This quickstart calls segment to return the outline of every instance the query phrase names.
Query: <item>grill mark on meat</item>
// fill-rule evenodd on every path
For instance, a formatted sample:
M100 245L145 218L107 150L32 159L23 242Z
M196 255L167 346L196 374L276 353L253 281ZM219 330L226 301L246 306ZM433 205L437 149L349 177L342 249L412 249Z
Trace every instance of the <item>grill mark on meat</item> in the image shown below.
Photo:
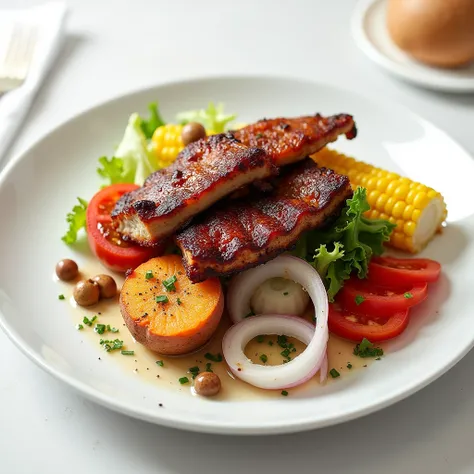
M273 192L266 194L255 192L240 202L229 199L213 207L198 217L196 222L176 235L176 241L183 253L183 259L188 277L195 283L214 276L223 276L247 269L267 261L294 246L302 233L308 230L323 226L338 213L352 193L349 180L346 176L339 175L330 170L319 167L309 158L304 161L286 168L285 175L280 178Z

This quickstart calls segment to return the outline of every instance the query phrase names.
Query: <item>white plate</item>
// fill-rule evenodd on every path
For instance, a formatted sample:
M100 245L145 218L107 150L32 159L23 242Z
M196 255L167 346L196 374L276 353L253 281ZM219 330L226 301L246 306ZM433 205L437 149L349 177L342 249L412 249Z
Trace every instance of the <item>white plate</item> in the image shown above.
M0 220L3 224L0 240L0 322L12 341L38 365L87 397L114 410L159 424L204 432L248 434L294 432L333 424L355 418L387 406L413 393L438 377L463 357L474 344L474 327L472 323L474 247L474 209L468 197L474 177L474 163L468 154L441 130L396 104L374 101L332 86L289 79L265 78L215 78L170 84L124 96L83 113L54 130L7 167L0 177ZM266 116L348 112L355 116L360 133L356 140L339 139L336 147L359 158L422 181L445 193L450 213L449 226L429 246L423 255L437 259L443 264L443 275L440 282L432 286L429 300L414 311L411 323L404 335L387 346L388 355L380 362L309 393L293 397L231 402L206 400L159 388L119 369L116 359L98 361L99 350L75 331L64 302L58 302L58 288L51 278L56 260L72 255L81 265L85 258L64 245L60 239L65 227L64 217L77 196L90 197L100 185L95 173L97 157L112 152L132 111L145 112L147 103L159 99L164 117L173 117L176 112L205 105L210 100L224 100L227 110L238 112L241 120L250 121ZM158 400L166 408L157 408Z
M360 0L355 9L352 20L352 32L357 44L368 57L389 72L403 79L428 88L456 92L474 92L474 62L468 67L460 69L446 69L430 67L414 60L396 46L389 36L385 19L387 0Z

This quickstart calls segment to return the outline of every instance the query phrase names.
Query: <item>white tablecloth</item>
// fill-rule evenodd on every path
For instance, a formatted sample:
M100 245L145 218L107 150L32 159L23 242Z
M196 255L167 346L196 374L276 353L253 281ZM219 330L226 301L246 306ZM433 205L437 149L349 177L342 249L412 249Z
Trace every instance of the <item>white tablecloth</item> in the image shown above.
M7 474L28 473L170 473L365 473L474 473L474 353L469 355L446 375L414 396L376 414L332 428L290 436L244 438L193 434L162 428L122 416L90 403L43 372L21 354L0 331L0 472ZM349 22L353 2L348 0L298 0L283 2L272 0L190 0L186 1L144 0L71 0L67 38L59 59L38 96L11 155L21 152L47 131L78 112L121 93L176 78L221 73L273 73L314 78L377 97L385 97L406 105L444 129L474 154L474 96L434 93L404 84L382 72L361 54L351 40ZM41 2L21 0L0 0L0 8L33 5Z

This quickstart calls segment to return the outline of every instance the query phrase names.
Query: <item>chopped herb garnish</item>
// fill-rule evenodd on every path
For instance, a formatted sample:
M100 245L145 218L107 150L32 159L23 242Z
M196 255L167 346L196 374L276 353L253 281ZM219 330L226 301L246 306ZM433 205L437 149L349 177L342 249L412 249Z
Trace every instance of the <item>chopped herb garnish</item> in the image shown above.
M260 357L259 357L262 362L265 363L268 361L268 358L266 354L261 354Z
M366 300L365 299L364 297L360 295L356 295L355 297L355 301L356 305L359 305Z
M336 378L340 376L340 373L334 368L332 368L329 373L330 373L330 374L332 378Z
M286 358L288 358L290 354L290 350L291 349L287 348L281 352L280 355Z
M155 301L158 303L168 303L169 300L167 296L165 295L160 295L155 297Z
M377 361L382 359L380 358L382 357L378 357L374 360L378 360Z
M255 316L255 314L253 310L249 310L251 311L246 315L243 317L245 318L252 317L250 316Z
M198 366L195 366L188 369L188 371L192 374L197 374L201 371L200 370Z
M271 340L269 340L268 343L269 346L273 346L274 342Z
M110 332L115 333L119 332L119 329L118 329L114 327L109 326L111 325L107 325L106 328L107 331Z
M348 369L352 369L353 365L350 363L348 363L347 366Z
M362 358L374 357L378 357L383 355L383 349L374 346L368 339L364 338L361 342L355 346L353 353L358 356Z
M213 372L211 367L211 363L209 362L210 363L206 363L205 370L207 372Z
M404 297L407 299L409 299L413 298L413 294L409 292L405 292L407 293L404 293Z
M123 341L119 340L120 339L110 340L106 340L100 339L99 343L104 346L104 351L109 352L117 350L122 349L123 345Z
M61 300L65 300L65 296L63 294L59 294L61 295L58 295L58 299Z
M102 324L96 324L94 331L99 334L104 334L104 333L106 329L106 325Z
M287 392L289 391L284 390L282 392L281 390L281 395L286 397L286 395L287 397L289 393Z
M121 350L121 354L123 355L132 356L135 354L133 350Z
M77 324L76 327L77 330L81 330L85 327L81 324Z
M86 316L84 316L83 321L83 323L90 327L97 318L97 316L94 316L94 317L90 319Z
M218 353L215 355L214 355L210 353L207 353L203 356L207 359L212 361L213 362L222 362L223 359L221 354L219 353Z
M287 347L288 343L287 337L283 335L278 335L277 338L277 342L280 347L285 348Z
M284 292L283 295L285 296L289 295L289 292Z
M189 383L189 381L188 377L182 377L178 379L180 384L182 385L188 383Z
M145 272L145 278L148 280L153 278L153 271L149 270Z
M163 360L157 360L156 363L158 366L163 367L164 365L164 364Z
M182 303L179 297L178 297L176 301L178 305L181 305Z
M176 275L173 275L173 276L167 279L162 282L164 287L165 287L166 291L170 292L172 291L176 291L175 282L176 284L177 279Z
M264 335L258 335L256 339L258 343L260 343L264 342Z

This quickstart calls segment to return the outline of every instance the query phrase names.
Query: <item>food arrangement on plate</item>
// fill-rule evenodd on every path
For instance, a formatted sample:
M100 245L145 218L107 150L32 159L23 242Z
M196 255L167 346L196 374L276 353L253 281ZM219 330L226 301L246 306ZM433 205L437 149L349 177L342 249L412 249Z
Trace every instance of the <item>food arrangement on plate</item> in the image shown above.
M383 354L383 342L401 335L410 321L410 308L423 302L429 295L428 284L437 280L442 267L433 260L385 255L387 248L415 254L426 246L442 226L447 214L443 197L433 189L392 172L378 169L326 147L342 135L355 140L358 130L351 114L265 119L252 124L231 125L236 116L224 114L222 106L180 113L174 123L165 123L153 103L147 120L134 113L112 158L100 157L98 171L105 184L89 201L81 199L68 216L69 229L62 240L72 247L84 228L93 257L115 274L82 275L75 261L67 259L57 263L56 276L63 281L81 320L76 329L99 334L98 348L112 354L136 357L138 345L123 344L126 330L163 371L171 364L187 367L174 380L178 387L189 386L198 395L213 396L237 381L284 396L311 380L337 379L369 359L379 360ZM335 340L346 345L345 362L330 355ZM107 314L121 315L122 327L108 316L101 305L107 300Z

